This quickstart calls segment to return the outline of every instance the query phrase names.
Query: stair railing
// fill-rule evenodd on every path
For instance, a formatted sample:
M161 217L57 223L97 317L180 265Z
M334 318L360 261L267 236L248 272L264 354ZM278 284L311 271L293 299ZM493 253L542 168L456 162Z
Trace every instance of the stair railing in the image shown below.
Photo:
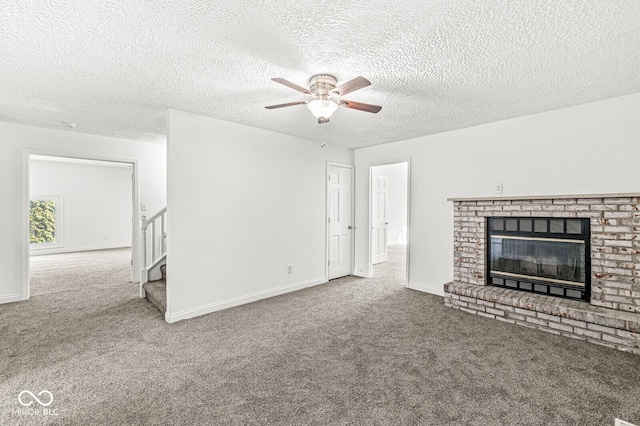
M142 253L142 264L140 282L141 285L149 281L149 271L166 258L166 226L165 228L167 208L166 207L161 210L149 218L144 215L141 217L140 224L142 239L141 249ZM150 225L152 230L149 235L147 231Z

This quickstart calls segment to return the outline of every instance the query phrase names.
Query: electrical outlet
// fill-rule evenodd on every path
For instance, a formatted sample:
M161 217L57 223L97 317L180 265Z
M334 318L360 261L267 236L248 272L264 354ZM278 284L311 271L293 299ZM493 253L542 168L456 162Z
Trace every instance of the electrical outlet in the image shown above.
M147 211L147 204L145 203L141 203L141 211Z
M106 239L104 240L108 239L108 235L107 234L103 234L103 239Z
M503 192L503 184L501 183L499 183L495 185L495 193L498 194L502 194Z
M292 265L288 265L287 268L287 274L292 274L293 270Z

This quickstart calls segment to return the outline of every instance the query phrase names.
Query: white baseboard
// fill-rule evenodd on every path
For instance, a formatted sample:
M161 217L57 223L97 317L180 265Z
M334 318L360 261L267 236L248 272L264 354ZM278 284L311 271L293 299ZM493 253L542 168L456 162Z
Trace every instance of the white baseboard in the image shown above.
M164 320L168 323L173 323L178 321L203 315L233 307L276 296L288 293L328 282L327 278L321 278L292 284L235 298L198 307L175 313L166 312Z
M426 284L414 282L410 282L407 287L414 290L420 291L439 296L444 297L444 285L440 284L441 285Z
M0 304L9 303L27 300L22 297L22 294L16 294L12 295L0 296Z
M363 273L357 273L354 271L352 275L356 277L365 278L372 278Z

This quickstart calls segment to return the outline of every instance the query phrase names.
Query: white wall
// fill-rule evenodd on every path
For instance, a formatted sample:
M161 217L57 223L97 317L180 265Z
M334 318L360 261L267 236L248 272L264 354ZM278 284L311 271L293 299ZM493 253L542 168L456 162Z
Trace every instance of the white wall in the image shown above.
M493 196L496 182L504 185L504 195L547 195L640 192L640 93L602 101L415 139L356 150L356 274L370 276L368 253L368 166L410 158L411 205L410 218L410 287L442 294L444 284L453 279L453 206L447 197L474 197Z
M60 196L62 200L62 219L61 234L57 235L61 240L63 247L49 249L39 248L37 244L31 246L31 255L91 250L131 246L132 234L132 166L119 163L95 162L85 163L34 160L33 156L30 165L30 186L31 196Z
M399 244L406 244L407 222L407 188L408 170L407 163L400 163L378 166L372 168L374 175L384 175L388 177L388 190L387 194L388 204L388 246Z
M178 111L170 110L167 143L168 181L168 226L171 230L167 239L168 308L166 319L171 322L316 284L326 282L326 161L353 163L353 151L328 145L324 148L308 140ZM293 265L293 274L287 275L287 265Z
M23 197L27 196L28 190L24 183L26 172L25 150L35 150L41 153L83 157L138 161L140 201L148 204L150 212L164 207L166 200L166 157L164 145L91 135L75 132L26 126L0 122L0 191L4 200L0 204L0 223L4 224L0 247L0 303L20 300L26 296L22 291L22 284L28 275L28 247L22 243L26 238L26 215L24 215Z

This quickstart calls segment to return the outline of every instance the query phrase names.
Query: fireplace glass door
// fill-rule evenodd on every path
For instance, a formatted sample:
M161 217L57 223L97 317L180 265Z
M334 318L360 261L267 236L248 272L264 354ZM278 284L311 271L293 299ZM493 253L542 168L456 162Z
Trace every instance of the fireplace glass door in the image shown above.
M489 231L488 242L488 284L498 286L575 299L588 300L590 280L589 265L589 219L527 218L489 218L487 223Z

